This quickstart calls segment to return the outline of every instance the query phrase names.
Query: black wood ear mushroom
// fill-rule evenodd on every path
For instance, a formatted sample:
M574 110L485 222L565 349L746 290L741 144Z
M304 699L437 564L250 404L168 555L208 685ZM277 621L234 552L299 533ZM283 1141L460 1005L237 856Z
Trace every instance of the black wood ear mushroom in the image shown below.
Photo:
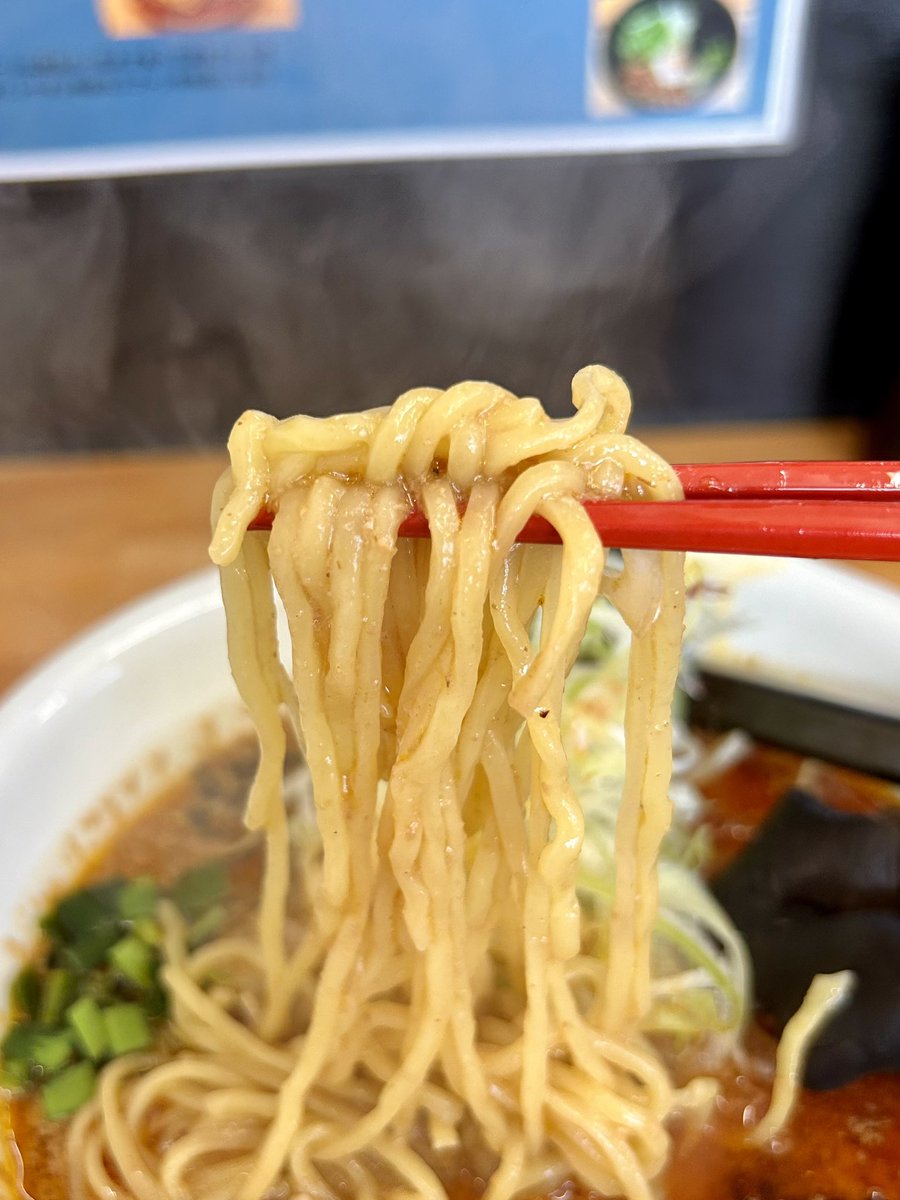
M759 1008L782 1027L798 1008L814 975L851 969L857 976L850 1002L825 1026L811 1052L806 1067L805 1085L819 1089L834 1088L868 1072L900 1069L900 815L889 812L870 815L848 814L831 809L809 793L794 788L786 794L762 826L753 842L713 881L713 891L747 942L754 966L755 997Z

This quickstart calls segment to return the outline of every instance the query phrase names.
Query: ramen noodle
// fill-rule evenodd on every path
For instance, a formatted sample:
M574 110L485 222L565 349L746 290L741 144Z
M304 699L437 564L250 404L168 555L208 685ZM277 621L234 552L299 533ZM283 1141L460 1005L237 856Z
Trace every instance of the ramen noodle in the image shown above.
M681 493L673 470L625 431L631 402L623 382L609 370L590 366L574 377L572 418L551 421L538 402L481 382L409 391L388 408L324 419L243 414L230 438L231 468L216 491L212 556L221 569L232 671L257 728L262 758L247 802L246 825L264 836L266 857L255 933L231 932L192 950L179 912L164 906L163 976L171 1003L172 1052L122 1056L103 1069L97 1095L73 1120L68 1141L72 1196L243 1200L352 1194L366 1200L386 1188L437 1200L447 1195L440 1155L477 1146L491 1200L575 1178L599 1195L648 1200L669 1154L671 1115L708 1103L717 1084L702 1076L676 1087L647 1028L654 982L651 937L657 913L657 856L670 823L671 713L683 623L683 563L679 554L630 550L613 566L582 505L581 499L677 500ZM631 634L626 710L626 770L616 829L614 903L588 948L576 883L585 819L571 785L560 730L563 687L599 591L619 610ZM284 793L285 713L298 735L311 781L317 834L296 839ZM560 545L523 545L516 538L533 515L554 526ZM290 628L290 670L282 667L273 580ZM430 540L400 537L402 522L417 507L428 517ZM259 511L274 512L271 534L245 534ZM787 1112L792 1094L781 1089L776 1113Z

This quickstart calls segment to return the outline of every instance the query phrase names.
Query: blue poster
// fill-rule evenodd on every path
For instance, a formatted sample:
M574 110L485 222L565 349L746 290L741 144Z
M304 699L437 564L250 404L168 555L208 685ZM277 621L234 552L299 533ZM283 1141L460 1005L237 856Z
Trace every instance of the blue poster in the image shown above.
M328 161L782 145L791 137L802 61L805 0L348 0L4 0L0 12L0 179L30 179Z

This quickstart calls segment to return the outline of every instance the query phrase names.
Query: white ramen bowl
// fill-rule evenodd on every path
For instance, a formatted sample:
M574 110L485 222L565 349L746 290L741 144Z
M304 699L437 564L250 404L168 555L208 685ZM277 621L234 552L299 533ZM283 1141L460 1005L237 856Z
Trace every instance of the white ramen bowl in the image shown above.
M2 997L17 961L13 939L27 943L46 892L70 879L78 856L105 837L119 814L140 804L196 758L212 727L220 736L244 721L227 664L224 621L216 576L210 569L127 606L77 639L22 682L0 706L0 985ZM709 663L900 717L900 592L864 577L815 563L702 557L710 577L734 583L733 628L707 646L702 657Z
M208 731L204 719L209 714L219 724L238 720L239 708L226 657L224 616L215 572L208 569L126 606L82 635L25 679L0 706L0 965L0 1010L17 960L9 939L29 939L36 912L48 890L67 881L83 854L106 837L118 813L141 804L188 765Z

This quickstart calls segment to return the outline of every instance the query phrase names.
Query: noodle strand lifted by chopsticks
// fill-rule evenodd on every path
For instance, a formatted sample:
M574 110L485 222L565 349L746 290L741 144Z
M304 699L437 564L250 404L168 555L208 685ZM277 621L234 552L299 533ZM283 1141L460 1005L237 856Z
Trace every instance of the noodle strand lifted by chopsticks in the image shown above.
M73 1196L121 1195L140 1200L235 1200L352 1194L364 1200L387 1187L438 1200L446 1194L438 1146L477 1144L492 1169L488 1200L504 1200L526 1186L552 1186L573 1174L600 1194L646 1200L669 1151L666 1123L678 1096L640 1028L650 1005L650 938L656 910L655 860L669 821L670 713L682 627L682 564L677 554L629 553L621 576L605 575L606 553L580 503L582 497L679 498L675 473L624 431L631 402L621 379L593 366L575 376L573 418L551 421L537 402L480 382L408 392L389 409L321 420L244 414L230 437L232 468L217 493L212 557L221 566L233 673L259 732L263 758L248 803L247 824L266 833L267 862L255 940L231 938L190 953L175 911L166 912L165 973L178 1049L165 1063L128 1058L107 1069L99 1096L80 1117L72 1164ZM622 612L633 635L627 718L627 775L618 826L615 903L597 970L569 970L584 951L575 876L585 828L571 785L559 727L564 683L601 587ZM295 721L312 781L321 859L300 878L282 794L285 711ZM516 535L535 513L559 532L560 548L520 546ZM292 643L289 673L279 663L272 579L286 610ZM430 542L399 539L398 527L415 505L429 517ZM305 890L311 915L299 940L287 915L293 894ZM263 503L276 512L271 536L243 532Z

